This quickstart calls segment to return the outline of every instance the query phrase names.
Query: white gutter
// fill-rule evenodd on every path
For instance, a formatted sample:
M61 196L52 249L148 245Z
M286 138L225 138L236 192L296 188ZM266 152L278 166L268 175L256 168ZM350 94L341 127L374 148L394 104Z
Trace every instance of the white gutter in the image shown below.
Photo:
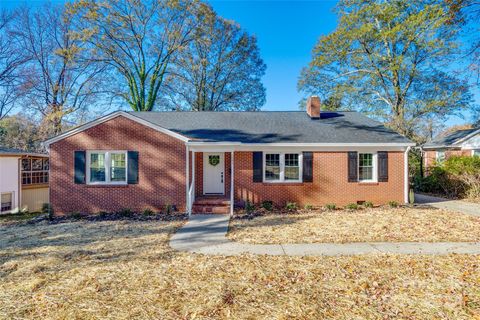
M411 148L409 145L406 150L404 154L404 200L405 204L408 204L409 202L409 163L408 154Z

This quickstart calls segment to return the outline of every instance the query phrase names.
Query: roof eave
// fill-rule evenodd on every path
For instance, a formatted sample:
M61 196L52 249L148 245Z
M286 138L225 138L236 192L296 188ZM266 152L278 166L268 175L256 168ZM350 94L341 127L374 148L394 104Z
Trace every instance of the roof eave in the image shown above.
M146 120L124 111L116 111L95 120L86 123L75 128L65 132L55 137L46 140L41 144L48 149L51 144L69 137L93 127L100 124L120 116L124 117L137 122L160 132L161 132L185 142L189 141L189 138L167 129L152 123Z

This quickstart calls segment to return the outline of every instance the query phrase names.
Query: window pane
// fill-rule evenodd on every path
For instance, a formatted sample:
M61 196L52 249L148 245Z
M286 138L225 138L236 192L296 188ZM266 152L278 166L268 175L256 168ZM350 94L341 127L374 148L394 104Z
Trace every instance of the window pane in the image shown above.
M266 154L265 159L266 164L265 169L265 179L270 181L279 180L280 178L280 154Z
M480 149L476 149L478 150L474 150L473 155L476 156L480 156Z
M289 166L298 167L299 163L298 164L299 155L297 154L285 154L285 166Z
M42 159L32 159L32 170L34 171L38 171L43 170L43 163Z
M299 180L299 168L297 167L286 167L285 170L285 180Z
M359 180L362 181L369 180L373 180L373 154L359 154Z
M9 211L12 209L12 203L13 199L12 193L5 193L1 195L1 201L0 212Z
M268 180L279 180L280 178L280 168L278 165L277 167L271 166L266 166L265 179Z
M106 181L105 178L105 154L101 153L92 153L90 157L90 181L93 182L102 182Z
M279 166L280 164L280 154L266 154L266 165L269 166Z
M30 171L31 169L31 160L29 159L22 159L22 170L25 171Z
M373 178L373 168L371 167L360 167L359 170L359 176L360 180L372 180Z
M43 170L49 170L49 159L44 159L43 162Z
M26 185L31 184L31 172L23 172L22 175L22 184Z
M297 154L285 154L285 180L299 180L299 155Z
M124 153L118 154L111 154L111 175L110 177L111 181L126 181L126 164L125 155Z

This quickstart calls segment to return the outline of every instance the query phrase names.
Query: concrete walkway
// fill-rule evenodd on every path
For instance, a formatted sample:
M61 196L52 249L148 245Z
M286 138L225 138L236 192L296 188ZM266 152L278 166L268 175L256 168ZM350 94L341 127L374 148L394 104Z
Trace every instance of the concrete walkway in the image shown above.
M273 244L269 245L255 244L244 244L232 241L226 238L230 216L226 215L192 215L188 222L171 237L170 246L176 250L203 254L232 256L247 253L251 254L270 255L307 256L322 256L355 255L376 253L391 254L436 254L440 255L453 253L464 254L480 254L480 243L460 242L456 243L446 242L435 243L413 242L375 242L338 244L332 243L298 244Z
M436 208L449 210L458 212L472 215L480 217L480 204L472 203L464 201L458 200L453 200L437 197L430 196L421 194L415 194L415 202L419 204L423 204L431 206Z

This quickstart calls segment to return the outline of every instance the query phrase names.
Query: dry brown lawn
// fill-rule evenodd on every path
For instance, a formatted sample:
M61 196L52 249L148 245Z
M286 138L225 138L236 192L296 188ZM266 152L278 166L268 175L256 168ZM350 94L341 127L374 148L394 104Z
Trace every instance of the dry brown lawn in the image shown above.
M250 219L233 219L230 223L229 239L246 243L321 243L372 242L441 242L446 241L457 242L480 241L480 218L464 214L444 210L429 208L397 208L393 209L381 208L375 208L352 211L343 210L327 211L313 211L309 213L293 214L271 214Z
M370 255L351 257L275 257L246 255L237 257L207 256L174 252L168 245L168 237L182 222L142 221L85 222L80 221L50 225L46 223L0 225L0 319L295 319L471 319L480 315L480 257L473 255L430 256Z

